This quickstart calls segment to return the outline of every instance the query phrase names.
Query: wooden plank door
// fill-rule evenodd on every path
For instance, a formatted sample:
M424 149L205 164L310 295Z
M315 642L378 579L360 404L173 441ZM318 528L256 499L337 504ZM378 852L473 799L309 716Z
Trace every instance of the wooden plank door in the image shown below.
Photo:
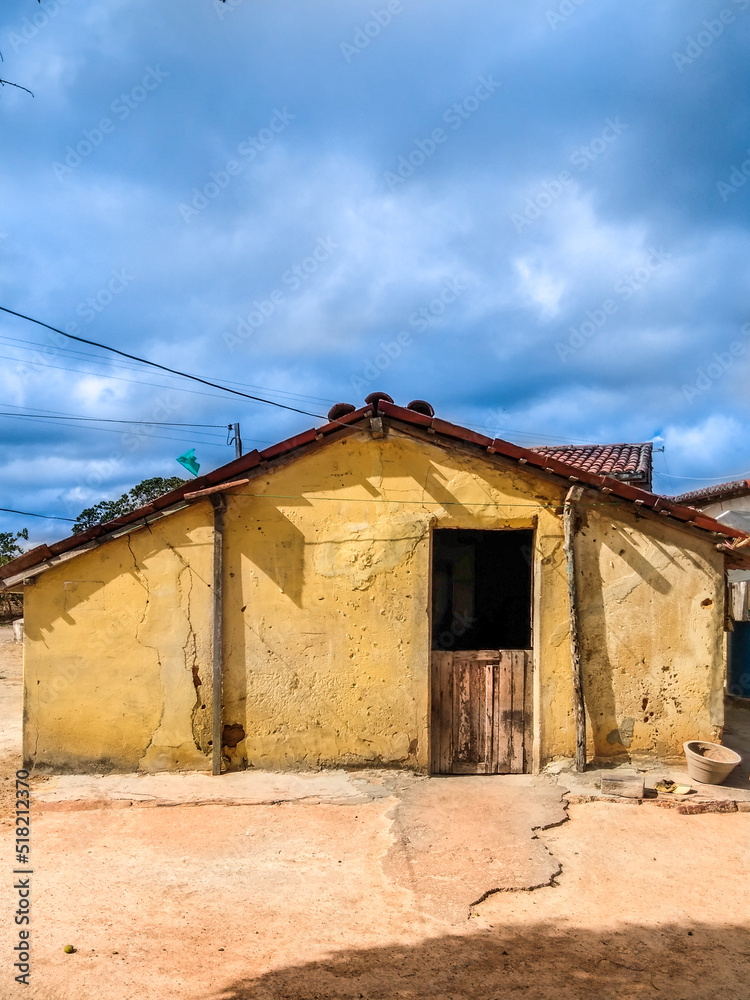
M496 654L486 651L453 653L452 662L452 760L451 773L465 774L478 773L486 774L492 758L492 749L494 670L496 666Z
M432 772L439 774L470 774L521 773L530 768L531 732L531 650L481 650L457 652L434 651L432 655Z

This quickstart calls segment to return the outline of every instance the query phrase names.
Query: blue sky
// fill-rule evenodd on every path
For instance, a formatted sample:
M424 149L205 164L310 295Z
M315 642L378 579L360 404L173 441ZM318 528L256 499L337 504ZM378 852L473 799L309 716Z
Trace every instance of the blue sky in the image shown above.
M110 0L106 3L21 0L0 12L1 75L34 91L1 88L0 304L79 335L321 415L337 400L360 403L368 392L382 388L403 404L416 397L429 399L441 416L523 444L657 440L655 489L668 494L750 474L748 375L750 367L750 135L749 82L750 1L490 0L367 0L272 0ZM166 376L4 315L0 319L0 412L211 425L215 427L127 425L1 416L2 506L66 517L149 476L181 474L174 457L193 446L204 472L233 457L221 425L239 420L247 448L278 440L319 421ZM28 526L36 542L66 535L66 523L1 515L0 531Z

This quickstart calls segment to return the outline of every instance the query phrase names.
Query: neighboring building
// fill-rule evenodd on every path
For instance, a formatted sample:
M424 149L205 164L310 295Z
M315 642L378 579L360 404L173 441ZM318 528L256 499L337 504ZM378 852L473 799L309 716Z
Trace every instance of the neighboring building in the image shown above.
M594 474L610 476L648 491L652 490L652 442L635 444L579 445L542 446L530 449L536 452L553 457L560 461L576 466Z
M733 620L732 630L728 634L728 694L750 700L750 570L729 570L728 579L730 587L730 613ZM750 533L750 480L738 480L686 493L674 498L676 502L692 506L717 519L721 523Z
M339 403L326 424L259 452L253 451L125 516L49 546L40 546L0 569L0 581L25 593L25 760L40 769L83 771L258 767L273 768L398 765L435 773L534 772L555 758L574 756L581 731L572 636L579 641L589 757L678 756L687 738L718 739L723 728L725 569L750 564L744 533L623 481L562 462L553 454L486 437L436 418L427 402L398 407L382 394L372 394L361 409Z
M729 525L744 531L750 531L750 480L739 480L708 487L679 495L672 498L676 503L692 506L717 519L720 523Z

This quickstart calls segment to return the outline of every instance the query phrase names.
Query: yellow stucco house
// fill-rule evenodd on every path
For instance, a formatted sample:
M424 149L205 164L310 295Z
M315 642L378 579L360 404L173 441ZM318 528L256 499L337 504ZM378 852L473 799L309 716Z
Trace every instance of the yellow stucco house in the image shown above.
M552 450L528 450L444 422L422 400L400 408L383 394L372 394L361 409L339 403L326 424L260 452L254 451L130 514L49 546L42 545L0 569L3 587L24 592L24 755L28 766L50 771L276 768L391 765L435 773L498 773L537 771L556 757L676 756L687 738L716 739L722 733L725 674L725 569L750 565L745 533L624 480L564 461Z

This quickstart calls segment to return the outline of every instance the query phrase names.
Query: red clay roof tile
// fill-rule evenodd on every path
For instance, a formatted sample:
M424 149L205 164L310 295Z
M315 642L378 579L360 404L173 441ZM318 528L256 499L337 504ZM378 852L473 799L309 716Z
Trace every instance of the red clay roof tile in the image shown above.
M652 444L649 442L636 444L570 445L538 446L530 449L540 454L549 455L565 463L595 474L614 476L651 489L652 453Z
M671 498L674 502L691 506L700 507L716 501L732 499L750 494L750 479L724 483L681 494Z

